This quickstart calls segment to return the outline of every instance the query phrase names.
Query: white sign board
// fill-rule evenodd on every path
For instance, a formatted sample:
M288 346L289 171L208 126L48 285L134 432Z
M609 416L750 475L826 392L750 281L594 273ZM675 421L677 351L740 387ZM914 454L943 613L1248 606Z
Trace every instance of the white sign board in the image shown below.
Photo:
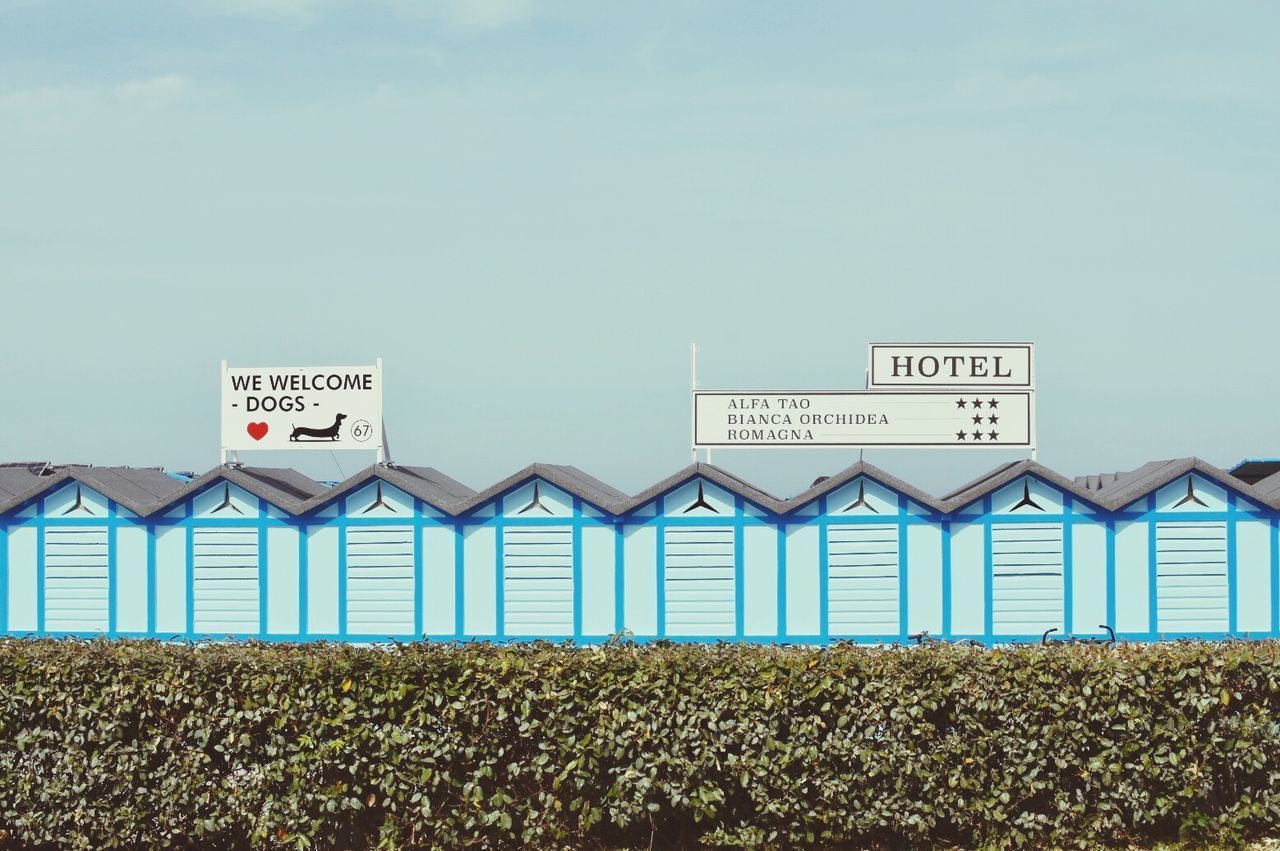
M1030 391L878 391L772 392L694 391L694 447L995 447L1004 448L1031 447L1034 433L1032 395Z
M221 443L223 451L320 449L327 450L382 450L382 377L380 359L374 366L258 368L229 368L223 362L222 373Z
M872 343L869 347L869 368L868 387L878 389L943 388L1000 388L1034 390L1034 346L1030 343Z

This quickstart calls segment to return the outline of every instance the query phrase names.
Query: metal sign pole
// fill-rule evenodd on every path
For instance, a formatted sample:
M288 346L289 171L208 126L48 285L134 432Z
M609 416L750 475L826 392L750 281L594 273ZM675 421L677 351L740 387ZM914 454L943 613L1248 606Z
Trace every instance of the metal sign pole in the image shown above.
M224 358L221 362L221 373L220 378L221 382L219 390L220 394L224 392L226 388L228 364ZM228 463L228 451L225 445L221 445L220 452L220 464L224 466ZM220 424L220 444L224 443L223 439L221 423ZM220 405L223 404L220 400Z
M385 423L383 380L383 361L380 356L376 361L376 367L378 378L378 399L377 406L382 426L378 445L376 449L375 464L382 465L387 462L387 445Z
M691 406L690 416L691 436L691 459L692 463L697 463L697 454L695 420L695 408L696 402L693 394L697 389L698 385L697 376L697 343L690 343L690 370L691 394L690 398Z

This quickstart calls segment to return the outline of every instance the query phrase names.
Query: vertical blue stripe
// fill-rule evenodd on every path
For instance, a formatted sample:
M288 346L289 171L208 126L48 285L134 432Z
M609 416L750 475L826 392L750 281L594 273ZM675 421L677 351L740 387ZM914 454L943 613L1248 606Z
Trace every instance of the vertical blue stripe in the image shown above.
M46 607L45 594L45 540L46 530L42 527L36 530L37 549L36 558L37 581L36 585L37 603L37 634L45 634L45 611ZM45 517L45 499L40 499L38 503L37 517Z
M897 501L898 513L899 589L899 639L905 642L909 631L909 568L907 522L906 516L908 508L905 496L898 495Z
M1063 633L1069 635L1074 632L1073 594L1074 582L1073 547L1073 526L1070 521L1073 513L1073 504L1071 496L1063 494L1063 509L1064 521L1062 525L1063 545L1062 551L1063 555Z
M462 524L454 523L454 562L455 582L454 586L455 602L455 636L460 639L464 636L465 597L464 592L464 532Z
M623 523L619 520L614 523L615 536L614 555L615 559L614 574L614 634L621 633L624 628L625 618L625 562L624 529Z
M952 631L952 556L951 521L941 521L941 544L942 548L941 557L942 585L941 593L942 605L942 620L941 629L943 637L950 638Z
M258 498L258 528L257 543L259 563L259 635L265 635L269 632L268 615L269 610L268 606L270 589L268 548L267 535L267 504L264 499Z
M735 637L740 639L744 636L745 606L745 581L744 548L745 529L743 520L744 514L744 504L741 496L735 496L734 555L735 609Z
M818 514L819 552L819 634L821 639L825 641L829 638L829 574L827 496L822 496L819 500Z
M117 527L113 519L117 516L117 508L114 501L108 500L107 507L108 524L107 529L107 540L108 618L107 633L114 637L118 631L118 617L117 613L119 593L118 582L117 541Z
M309 600L309 534L307 525L302 524L298 526L298 546L299 588L298 595L299 615L298 619L300 636L305 637L309 632L309 620L308 616Z
M147 523L146 528L147 537L146 548L146 580L147 584L146 617L146 635L155 636L157 629L157 614L158 606L156 548L157 532L155 523Z
M777 527L777 587L776 598L777 612L776 631L779 638L785 637L788 633L787 616L787 564L786 525L779 523Z
M347 559L347 529L345 521L346 512L345 503L338 524L338 589L338 634L344 636L348 634L347 607L348 564Z
M1149 616L1148 631L1153 636L1158 634L1158 591L1157 584L1158 580L1157 559L1157 522L1148 518L1147 522L1148 530L1148 612ZM1155 494L1150 494L1147 498L1147 506L1148 512L1155 512Z
M1106 611L1107 625L1114 629L1116 625L1117 609L1116 588L1117 582L1116 569L1116 525L1114 520L1107 520L1106 525Z
M665 495L657 498L655 524L657 541L655 549L656 559L656 632L658 638L664 637L666 633L665 572L665 553L666 545L665 530Z
M575 641L581 641L583 633L582 620L583 592L582 587L583 568L581 519L582 515L581 499L575 496L573 502L572 550L572 628Z
M1270 520L1270 558L1271 580L1271 630L1273 637L1280 636L1280 517L1273 516Z
M501 639L505 637L505 595L504 572L505 532L504 501L499 501L495 507L495 574L496 578L495 587L495 639Z
M984 587L983 591L984 607L984 639L992 640L994 633L994 610L992 519L992 499L989 494L983 498L983 529L984 539L983 548L984 570Z
M6 634L9 628L9 526L0 526L0 634Z
M195 631L194 624L194 606L195 602L194 585L194 533L196 528L192 525L188 525L185 530L185 564L186 586L185 590L186 610L186 632L188 637L193 636ZM193 507L188 500L188 517L193 516Z
M1227 518L1226 522L1227 542L1227 579L1228 601L1228 632L1234 636L1238 630L1238 597L1237 534L1237 506L1236 497L1233 492L1228 491L1227 500Z
M422 519L423 513L423 501L415 497L414 502L413 546L414 550L414 579L413 583L414 603L413 609L415 638L420 640L425 637L423 602L426 591L424 587L424 546L423 542L424 530Z

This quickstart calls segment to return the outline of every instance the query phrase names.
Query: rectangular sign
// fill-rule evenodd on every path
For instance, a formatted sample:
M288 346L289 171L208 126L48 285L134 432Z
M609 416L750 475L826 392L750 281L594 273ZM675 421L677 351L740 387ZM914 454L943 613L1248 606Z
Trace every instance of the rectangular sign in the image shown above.
M694 446L699 447L878 447L1032 447L1033 438L1033 394L1029 391L926 391L904 392L872 391L824 391L806 392L766 391L694 391Z
M382 377L380 361L373 366L252 368L229 368L223 363L222 378L221 443L223 450L380 450L382 446Z
M985 388L1034 389L1034 345L1030 343L871 343L869 347L869 366L868 387L888 389L929 388Z

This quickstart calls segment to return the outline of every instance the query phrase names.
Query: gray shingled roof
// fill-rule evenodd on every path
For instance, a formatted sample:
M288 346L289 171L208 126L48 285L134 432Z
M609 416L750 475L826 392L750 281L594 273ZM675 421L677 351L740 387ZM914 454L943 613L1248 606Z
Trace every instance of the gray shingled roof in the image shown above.
M49 462L11 462L0 464L0 513L6 512L15 506L26 501L43 490L51 476L42 476L39 472L50 468Z
M312 511L354 491L373 480L382 480L421 500L439 510L452 514L456 506L474 493L472 489L431 467L415 467L400 465L379 465L375 464L360 471L337 485L314 496L305 507L305 511Z
M1107 508L1098 492L1088 490L1076 482L1034 461L1022 460L1004 464L942 497L942 509L944 513L952 513L1026 475L1032 475L1098 508Z
M1192 472L1198 473L1261 504L1277 507L1273 500L1255 486L1249 485L1217 467L1195 457L1151 462L1136 469L1100 492L1108 507L1114 510L1126 506L1182 476Z
M96 467L71 467L71 477L137 514L144 515L156 505L185 490L185 483L170 476L160 468Z
M540 478L584 500L597 508L610 513L618 513L616 507L627 498L624 493L572 466L535 463L475 494L457 505L455 513L460 515L471 511L510 489L534 478Z
M698 477L704 478L747 500L760 507L778 514L784 513L788 507L787 502L754 486L718 467L697 461L632 497L622 500L616 513L623 514L633 511L660 495Z
M920 504L934 510L940 510L942 506L941 501L930 495L870 464L860 461L836 474L819 482L787 501L787 512L794 512L818 498L839 488L860 476L864 476L908 497Z

